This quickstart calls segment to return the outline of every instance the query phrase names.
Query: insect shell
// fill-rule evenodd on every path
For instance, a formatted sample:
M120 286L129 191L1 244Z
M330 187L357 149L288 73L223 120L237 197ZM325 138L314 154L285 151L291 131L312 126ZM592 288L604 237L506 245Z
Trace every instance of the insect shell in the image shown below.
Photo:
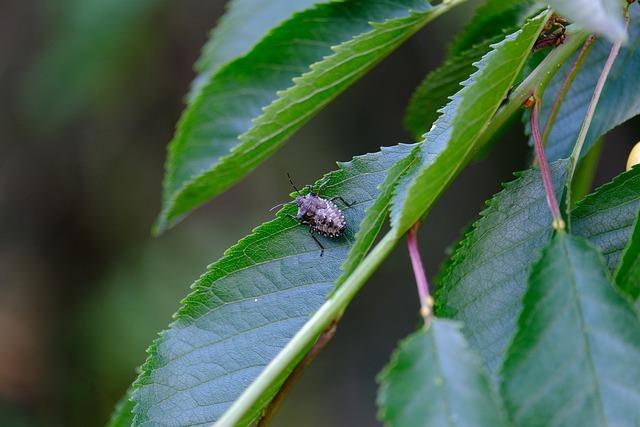
M304 225L308 225L311 236L321 250L320 256L322 256L325 248L319 240L315 237L314 232L322 234L325 236L335 238L341 236L346 227L346 221L343 213L332 200L339 199L348 207L354 206L345 201L342 197L338 196L327 199L320 197L318 193L311 191L307 194L303 196L293 182L291 176L287 173L290 183L298 195L295 199L298 210L296 216L290 214L286 214ZM287 203L282 203L273 207L272 210ZM312 187L308 185L304 187L312 191Z
M345 229L346 224L343 212L339 209L333 201L320 197L315 192L311 192L304 196L297 196L295 202L299 207L295 218L302 224L309 225L311 230L329 237L339 237Z

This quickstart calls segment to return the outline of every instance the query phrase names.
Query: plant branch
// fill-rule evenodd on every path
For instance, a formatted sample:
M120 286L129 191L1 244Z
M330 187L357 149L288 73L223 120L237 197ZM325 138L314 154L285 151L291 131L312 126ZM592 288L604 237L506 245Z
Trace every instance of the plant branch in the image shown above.
M287 395L295 383L300 379L306 368L316 357L319 353L329 342L335 334L339 319L335 319L329 326L320 336L310 351L305 356L288 377L276 395L269 404L265 410L263 415L256 427L265 427L269 425Z
M416 281L420 302L421 308L420 312L426 326L428 326L433 316L433 312L432 308L434 304L433 298L430 295L428 282L423 265L417 241L417 234L420 224L416 223L407 233L407 244Z
M536 94L531 97L533 103L530 118L531 131L534 142L534 147L537 161L539 165L545 191L546 195L547 203L553 217L552 225L555 230L560 230L565 228L565 223L560 212L559 207L555 193L550 171L549 166L544 151L542 137L540 133L539 122L540 98Z
M261 396L269 387L282 381L282 376L288 366L295 362L297 355L305 352L309 347L309 343L316 339L333 321L340 316L349 303L392 250L399 239L394 233L387 233L364 259L347 279L328 299L278 354L223 415L215 425L232 427L240 424L244 416L253 405L260 400Z
M567 93L573 82L587 55L596 39L595 35L590 35L585 42L570 69L553 104L549 115L545 124L544 130L542 134L542 145L546 146L548 138L558 113Z

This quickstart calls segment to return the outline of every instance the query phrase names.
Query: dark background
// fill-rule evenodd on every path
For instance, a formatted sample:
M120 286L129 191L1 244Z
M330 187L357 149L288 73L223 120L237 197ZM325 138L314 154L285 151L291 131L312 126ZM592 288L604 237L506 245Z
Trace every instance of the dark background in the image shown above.
M306 125L286 146L239 184L198 211L160 238L151 238L149 230L159 208L165 152L193 75L192 68L210 29L224 11L223 1L183 0L57 0L53 1L1 0L0 5L0 426L88 426L105 424L113 406L135 376L135 369L145 358L144 351L159 330L165 327L191 284L224 250L272 215L267 210L290 192L285 172L290 171L298 183L309 183L336 167L334 161L377 150L379 146L412 141L402 126L402 116L410 95L425 73L440 64L448 42L469 17L477 0L433 22ZM355 300L341 322L336 336L305 374L276 417L274 426L378 426L375 416L376 377L398 340L416 328L418 307L414 282L404 247L399 247ZM421 243L430 277L436 274L448 248L512 172L526 167L530 156L518 122L485 159L468 167L440 200L421 231ZM601 184L622 170L630 146L640 137L638 120L608 135L595 182Z

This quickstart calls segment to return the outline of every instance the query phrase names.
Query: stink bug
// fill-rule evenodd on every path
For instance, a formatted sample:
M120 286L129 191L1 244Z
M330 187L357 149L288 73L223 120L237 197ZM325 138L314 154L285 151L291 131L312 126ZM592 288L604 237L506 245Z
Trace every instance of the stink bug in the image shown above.
M336 238L341 236L346 227L346 221L343 213L333 201L339 199L348 207L353 205L346 202L342 197L338 196L330 198L324 198L320 197L319 193L313 192L313 188L309 185L305 187L310 192L303 196L292 180L291 176L287 173L289 181L296 192L297 196L294 201L298 207L296 216L288 215L303 225L308 225L311 236L321 249L320 257L324 252L324 247L313 233L319 233L327 237ZM287 203L283 203L273 207L272 210Z

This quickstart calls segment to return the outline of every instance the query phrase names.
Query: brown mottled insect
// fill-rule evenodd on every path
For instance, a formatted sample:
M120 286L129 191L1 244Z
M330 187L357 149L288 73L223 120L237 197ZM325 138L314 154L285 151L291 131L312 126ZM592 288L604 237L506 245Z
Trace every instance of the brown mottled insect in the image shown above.
M319 233L325 236L335 238L340 236L346 228L346 222L343 213L333 201L339 199L348 207L353 206L339 196L333 197L328 199L320 197L319 193L313 192L312 186L308 185L305 188L309 189L309 193L303 196L293 182L291 176L287 173L290 183L298 195L294 201L298 205L298 210L296 216L288 215L304 225L308 225L311 236L321 249L320 257L322 256L325 248L315 236L314 232ZM283 205L285 203L274 206L271 210Z
M533 50L534 52L549 46L558 46L563 43L566 37L566 26L568 22L566 19L558 15L554 14L545 25L540 36L534 45Z

